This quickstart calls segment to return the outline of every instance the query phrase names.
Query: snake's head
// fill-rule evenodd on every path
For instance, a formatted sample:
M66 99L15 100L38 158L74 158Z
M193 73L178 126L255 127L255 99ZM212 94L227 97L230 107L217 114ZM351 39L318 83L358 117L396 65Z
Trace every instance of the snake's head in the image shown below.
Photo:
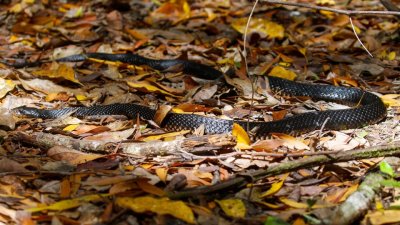
M13 114L19 116L36 117L40 116L39 115L38 109L30 107L24 106L20 106L22 107L19 107L12 109Z

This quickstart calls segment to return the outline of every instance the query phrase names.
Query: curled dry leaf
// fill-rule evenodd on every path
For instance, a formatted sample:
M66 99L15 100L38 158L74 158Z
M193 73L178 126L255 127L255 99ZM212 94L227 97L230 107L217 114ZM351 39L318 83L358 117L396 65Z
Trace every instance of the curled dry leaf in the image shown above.
M161 126L162 122L167 114L171 111L172 107L173 106L167 105L161 105L157 110L153 120L157 125Z

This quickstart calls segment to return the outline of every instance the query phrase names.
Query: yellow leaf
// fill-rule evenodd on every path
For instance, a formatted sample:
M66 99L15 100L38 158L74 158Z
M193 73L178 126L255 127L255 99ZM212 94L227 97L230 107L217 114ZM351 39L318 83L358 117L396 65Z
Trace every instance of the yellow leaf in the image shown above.
M66 126L63 130L63 131L67 131L70 132L76 129L79 125L80 124L71 124L73 125Z
M384 210L385 208L382 201L381 200L377 200L375 203L375 208L378 210Z
M399 98L400 96L400 94L387 94L382 96L381 95L381 100L383 101L385 105L392 107L396 106L400 106L400 100L396 98Z
M124 208L128 208L135 212L140 213L148 212L149 211L155 213L159 215L164 215L168 214L184 221L188 223L194 224L195 220L193 212L190 207L189 207L182 201L173 201L166 198L155 198L148 196L133 198L125 197L121 197L116 199L116 204Z
M152 85L147 81L138 81L134 82L127 82L127 84L131 87L138 89L143 89L149 92L154 92L163 94L174 97L178 97L177 96L170 93L153 85Z
M2 78L0 78L0 98L2 98L9 92L14 89L15 85L15 83L11 80L6 80Z
M359 185L357 184L352 184L346 191L340 199L339 202L342 202L346 200L350 195L356 191Z
M279 66L275 66L270 72L269 75L272 76L278 77L290 80L294 80L297 76L293 71L288 70L283 67Z
M69 66L65 64L59 64L58 67L56 63L56 66L57 68L49 70L40 70L32 72L32 74L40 76L44 76L52 78L63 78L67 80L71 81L75 83L81 84L75 77L75 73L72 67Z
M266 38L271 39L275 38L280 39L284 37L284 29L281 25L263 18L253 18L250 22L248 30L249 33L254 32L256 32L263 36L268 37ZM246 17L234 20L231 25L234 29L243 34L244 33L248 18Z
M90 195L72 199L60 201L53 204L47 206L31 208L26 210L30 212L36 212L46 210L60 211L69 209L74 208L79 206L84 202L99 200L105 197L109 196L109 194L97 194L93 195Z
M18 3L16 4L9 9L9 12L13 13L17 13L21 12L23 7L22 7L21 3Z
M280 200L280 201L286 205L294 208L301 209L305 209L309 208L309 205L307 204L298 202L287 198L282 197L278 199Z
M393 51L389 53L387 57L388 60L394 60L396 57L396 52Z
M21 39L19 37L15 35L11 35L8 41L8 43L13 43L18 41Z
M235 123L233 125L232 131L232 135L235 137L237 142L236 147L242 150L245 149L250 149L250 139L247 133L239 124Z
M87 96L78 94L74 96L76 97L75 98L79 101L84 101L89 99Z
M387 57L387 53L386 50L384 50L380 52L377 57L380 59L385 59Z
M279 200L286 205L291 207L294 208L301 209L305 209L310 208L308 204L298 202L284 197L279 198ZM334 206L333 204L329 204L319 205L316 204L311 206L312 209L321 208L325 208Z
M388 210L380 211L372 211L367 214L365 218L369 223L370 224L399 224L400 220L399 214L399 210L392 210L386 209Z
M157 169L155 171L157 175L160 179L162 181L165 183L167 178L168 172L168 168L155 168Z
M227 199L223 200L216 200L216 201L225 213L227 215L231 217L238 218L244 218L246 215L246 208L242 200L238 199Z
M139 66L133 65L128 64L117 61L109 61L101 59L93 58L87 58L88 61L99 63L113 66L117 67L124 66L126 68L141 71L143 71L143 68Z
M270 189L260 195L261 199L262 198L269 196L270 196L276 193L280 190L289 174L290 173L285 173L287 174L284 174L280 181L272 184Z
M187 1L183 1L183 3L182 7L184 12L185 18L190 18L191 14L191 11L190 6Z
M190 130L182 130L182 131L166 133L157 135L153 135L142 138L141 141L145 141L146 142L150 141L159 140L164 138L175 137L180 135L184 135L185 134L190 133Z
M83 11L84 11L82 6L78 7L74 7L70 9L65 13L65 17L70 18L77 18L83 16Z
M335 0L317 0L316 3L316 4L323 5L330 5L332 6L336 4Z
M302 48L298 47L298 51L303 55L306 56L307 49L306 48Z
M336 17L336 13L329 11L324 10L320 10L320 12L321 14L326 16L326 17L330 19L334 19Z
M258 200L257 204L260 204L272 209L278 209L283 207L279 205L278 205L265 202L259 201Z

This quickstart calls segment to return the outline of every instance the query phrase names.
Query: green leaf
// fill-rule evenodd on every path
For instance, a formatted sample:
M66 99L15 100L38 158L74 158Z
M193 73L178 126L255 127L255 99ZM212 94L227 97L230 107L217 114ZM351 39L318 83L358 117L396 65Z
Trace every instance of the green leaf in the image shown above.
M385 161L382 161L379 165L380 170L381 172L386 174L390 176L390 177L394 177L395 175L393 168Z
M277 217L272 216L268 216L267 220L264 223L264 225L290 225L290 224L281 219Z
M384 180L380 182L380 184L387 187L391 187L400 188L400 182L392 179L388 179L390 180Z

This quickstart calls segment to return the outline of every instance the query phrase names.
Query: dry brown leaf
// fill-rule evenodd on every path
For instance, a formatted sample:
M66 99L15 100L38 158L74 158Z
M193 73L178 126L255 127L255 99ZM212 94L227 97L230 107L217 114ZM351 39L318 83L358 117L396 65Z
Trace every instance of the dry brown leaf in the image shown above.
M105 156L98 154L93 154L85 153L75 150L61 146L56 146L51 148L47 151L47 155L51 158L55 160L63 160L68 162L73 165L76 165L90 161L100 158Z

